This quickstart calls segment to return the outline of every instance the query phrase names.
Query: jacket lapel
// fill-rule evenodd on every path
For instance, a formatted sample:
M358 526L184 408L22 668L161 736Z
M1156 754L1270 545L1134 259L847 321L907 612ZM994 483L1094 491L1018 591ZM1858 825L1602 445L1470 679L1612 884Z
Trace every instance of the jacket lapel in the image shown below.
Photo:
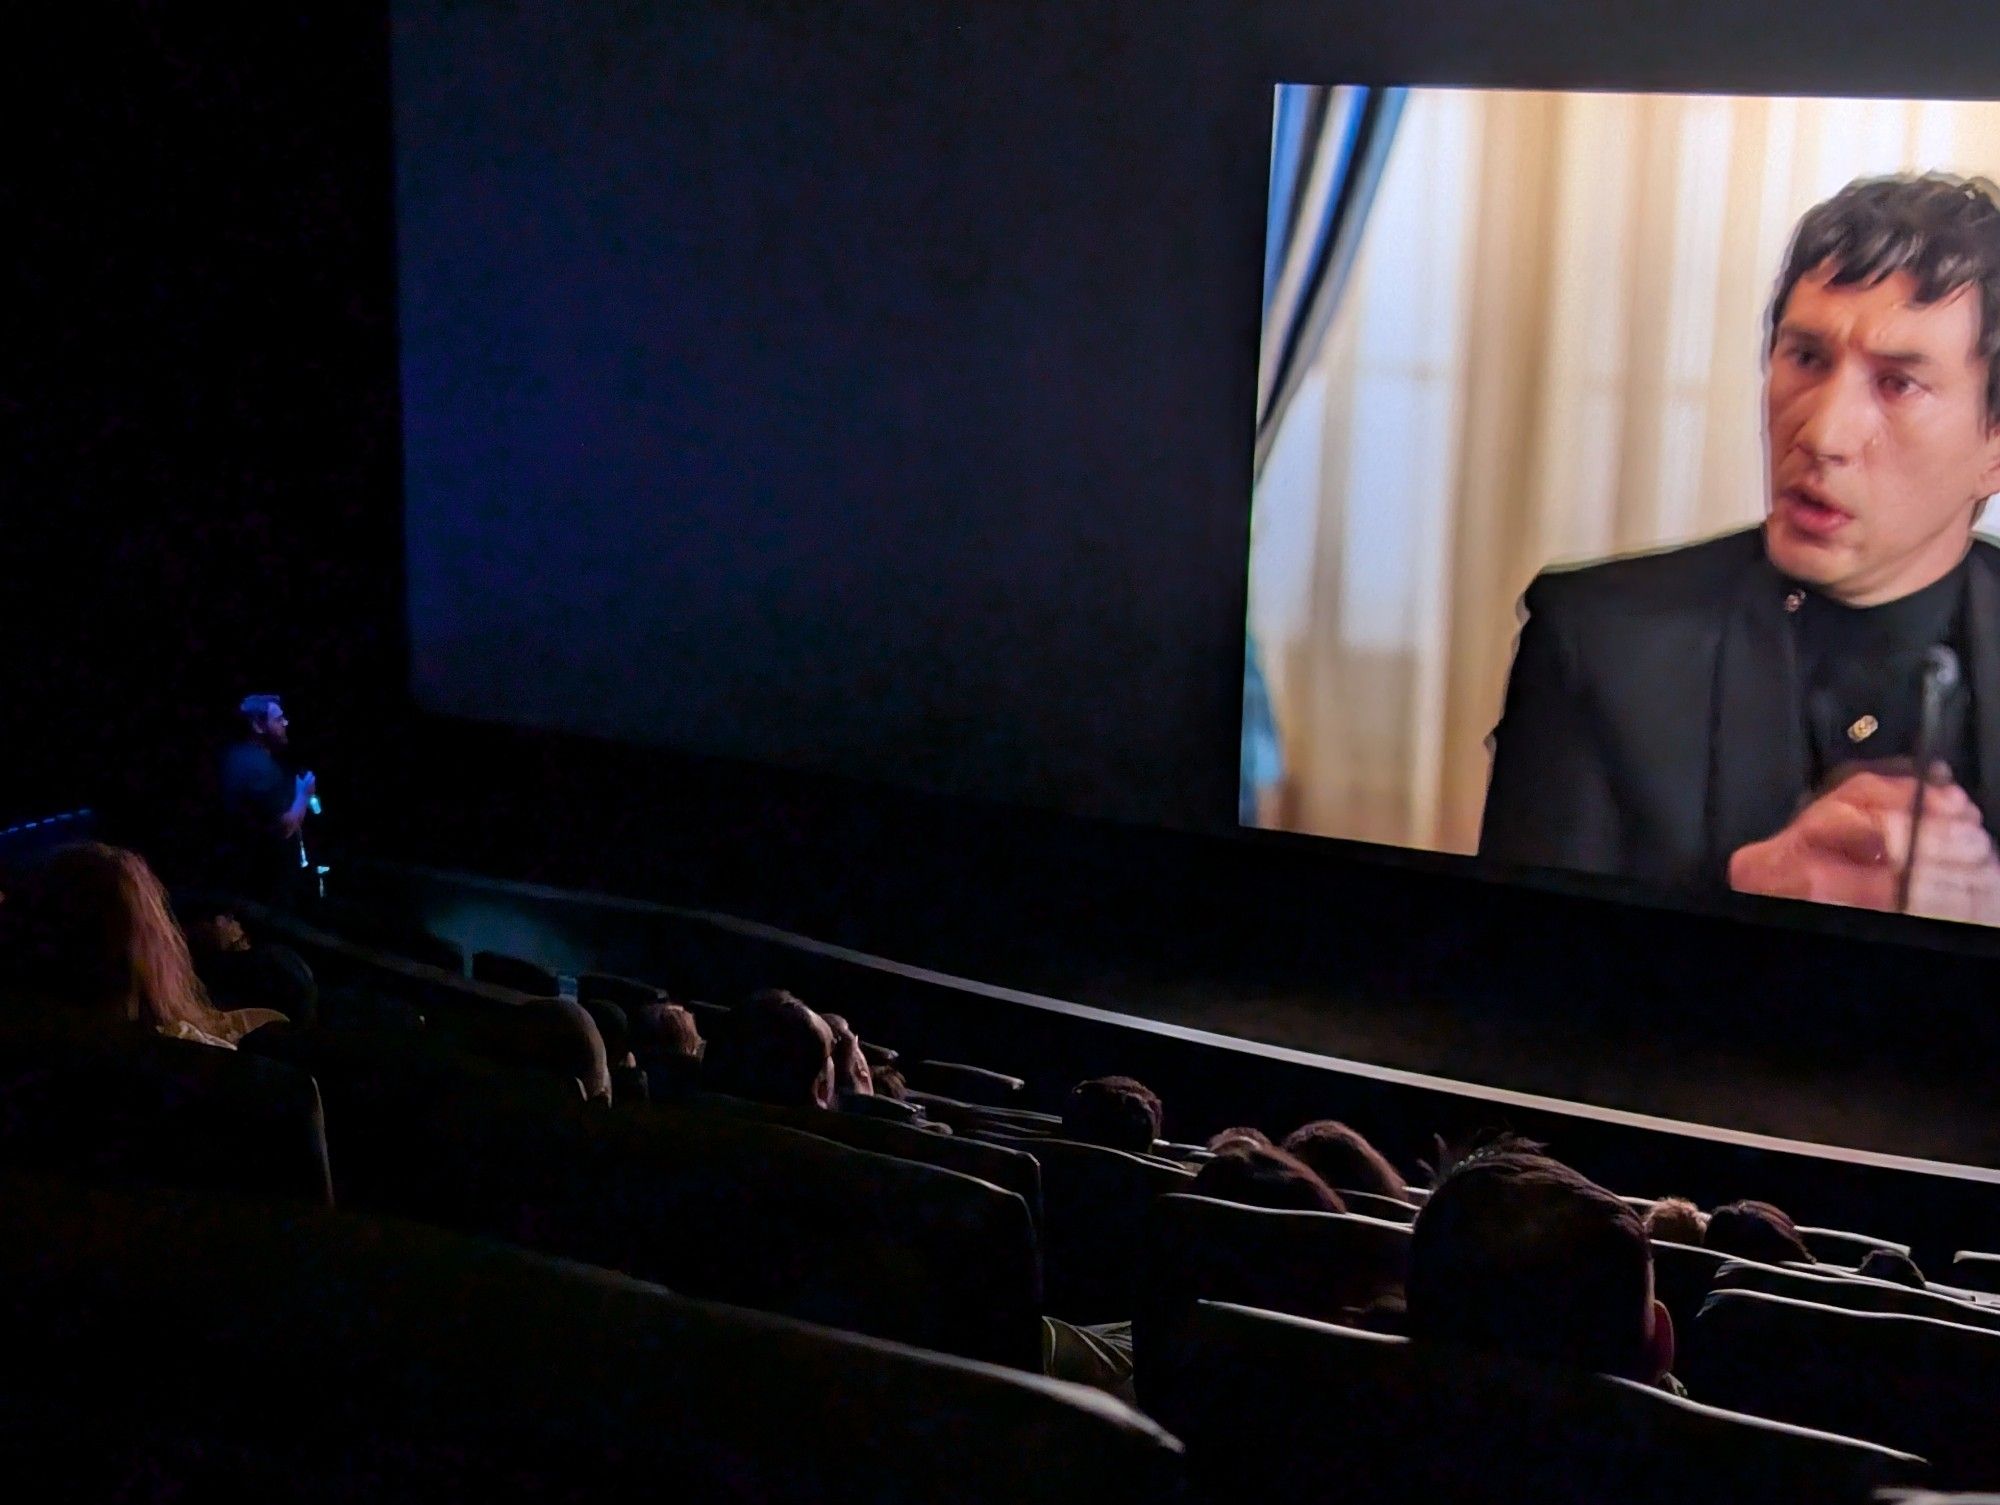
M1807 773L1795 632L1786 600L1792 588L1765 557L1760 534L1754 560L1746 564L1725 603L1714 692L1706 825L1711 873L1725 874L1729 857L1738 847L1773 834L1791 818L1800 804ZM2000 610L2000 581L1996 581L1995 607Z
M1981 541L1974 541L1967 575L1964 626L1965 670L1971 692L1973 728L1982 817L1989 832L2000 832L2000 551Z

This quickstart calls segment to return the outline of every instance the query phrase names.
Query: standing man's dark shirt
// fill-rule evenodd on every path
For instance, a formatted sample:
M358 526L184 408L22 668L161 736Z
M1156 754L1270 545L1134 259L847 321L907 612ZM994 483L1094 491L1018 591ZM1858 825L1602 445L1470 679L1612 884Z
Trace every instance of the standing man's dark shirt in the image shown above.
M221 783L226 832L226 857L232 881L250 897L278 903L295 880L300 850L298 837L285 829L285 818L294 801L297 786L293 776L282 767L270 749L257 740L247 738L232 745L224 758Z

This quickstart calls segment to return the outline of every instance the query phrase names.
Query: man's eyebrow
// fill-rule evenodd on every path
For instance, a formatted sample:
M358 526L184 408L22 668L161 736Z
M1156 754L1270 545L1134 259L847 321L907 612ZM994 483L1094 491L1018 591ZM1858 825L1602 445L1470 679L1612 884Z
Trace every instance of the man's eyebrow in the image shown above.
M1870 359L1892 365L1933 367L1939 364L1937 357L1927 352L1916 350L1869 350L1863 351ZM1823 348L1830 340L1824 332L1788 321L1779 326L1777 336L1778 342L1791 341Z
M1919 351L1894 351L1870 350L1866 352L1871 359L1888 364L1903 366L1920 366L1925 367L1938 365L1935 356Z

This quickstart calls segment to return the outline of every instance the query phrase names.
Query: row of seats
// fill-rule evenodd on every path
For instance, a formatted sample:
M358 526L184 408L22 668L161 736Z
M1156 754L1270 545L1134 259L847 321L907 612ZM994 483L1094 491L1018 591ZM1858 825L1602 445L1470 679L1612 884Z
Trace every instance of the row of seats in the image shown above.
M64 1497L139 1500L200 1499L540 1502L662 1497L678 1501L1153 1502L1173 1497L1181 1476L1180 1446L1156 1425L1096 1391L681 1296L617 1274L396 1220L305 1207L280 1218L266 1205L180 1190L98 1188L14 1173L0 1176L0 1329L8 1333L8 1368L35 1383L9 1387L0 1415L0 1469L13 1480L62 1480Z
M696 1091L677 1102L587 1109L561 1052L522 1027L538 1011L477 960L474 979L290 925L286 936L347 985L378 987L420 1008L426 1028L392 1037L359 1029L251 1040L321 1090L333 1183L347 1205L400 1213L650 1278L685 1291L1026 1369L1038 1364L1041 1310L1089 1321L1133 1317L1141 1400L1194 1442L1213 1407L1230 1403L1206 1355L1217 1301L1354 1323L1399 1289L1413 1206L1353 1193L1350 1214L1276 1213L1185 1195L1192 1177L1182 1149L1140 1156L1062 1140L1059 1121L1019 1108L1019 1080L953 1066L965 1096L914 1095L957 1136L820 1110L776 1109ZM1992 1331L1957 1298L1827 1274L1729 1262L1712 1251L1659 1246L1659 1290L1678 1320L1698 1396L1768 1416L1846 1430L1929 1457L1945 1482L2000 1478L1995 1459L1963 1423L1993 1399L1994 1355L1956 1333ZM1772 1369L1768 1324L1808 1323L1829 1371L1865 1396L1838 1410L1785 1359ZM587 1017L643 999L645 984L590 976L569 1008ZM1881 1468L1878 1448L1850 1479L1911 1478L1910 1458ZM1950 1332L1881 1327L1864 1339L1841 1324L1883 1315ZM1894 1245L1821 1229L1829 1254ZM1936 1385L1950 1383L1965 1404L1921 1406ZM1843 1363L1885 1377L1874 1394ZM708 1011L704 1027L726 1028L727 1011ZM1710 1430L1730 1419L1695 1407ZM1223 1456L1197 1443L1202 1468ZM1760 1302L1803 1310L1775 1318ZM1797 1439L1755 1455L1779 1458Z

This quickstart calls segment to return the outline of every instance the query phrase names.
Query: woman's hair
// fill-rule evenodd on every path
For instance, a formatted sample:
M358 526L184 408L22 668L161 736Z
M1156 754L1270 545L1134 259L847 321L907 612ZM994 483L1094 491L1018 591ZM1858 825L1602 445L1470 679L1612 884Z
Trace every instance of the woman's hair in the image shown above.
M1189 1189L1192 1194L1272 1209L1345 1213L1347 1204L1311 1168L1286 1151L1244 1139L1232 1140L1201 1166Z
M31 981L49 997L90 1011L111 1014L157 1029L183 1024L213 1032L221 1019L194 969L185 936L173 916L164 886L138 853L100 843L83 843L60 848L36 871L23 896L24 959Z
M1307 1123L1286 1138L1281 1147L1313 1169L1328 1185L1342 1191L1367 1192L1400 1201L1408 1201L1406 1180L1384 1156L1360 1133L1340 1121L1328 1119Z

